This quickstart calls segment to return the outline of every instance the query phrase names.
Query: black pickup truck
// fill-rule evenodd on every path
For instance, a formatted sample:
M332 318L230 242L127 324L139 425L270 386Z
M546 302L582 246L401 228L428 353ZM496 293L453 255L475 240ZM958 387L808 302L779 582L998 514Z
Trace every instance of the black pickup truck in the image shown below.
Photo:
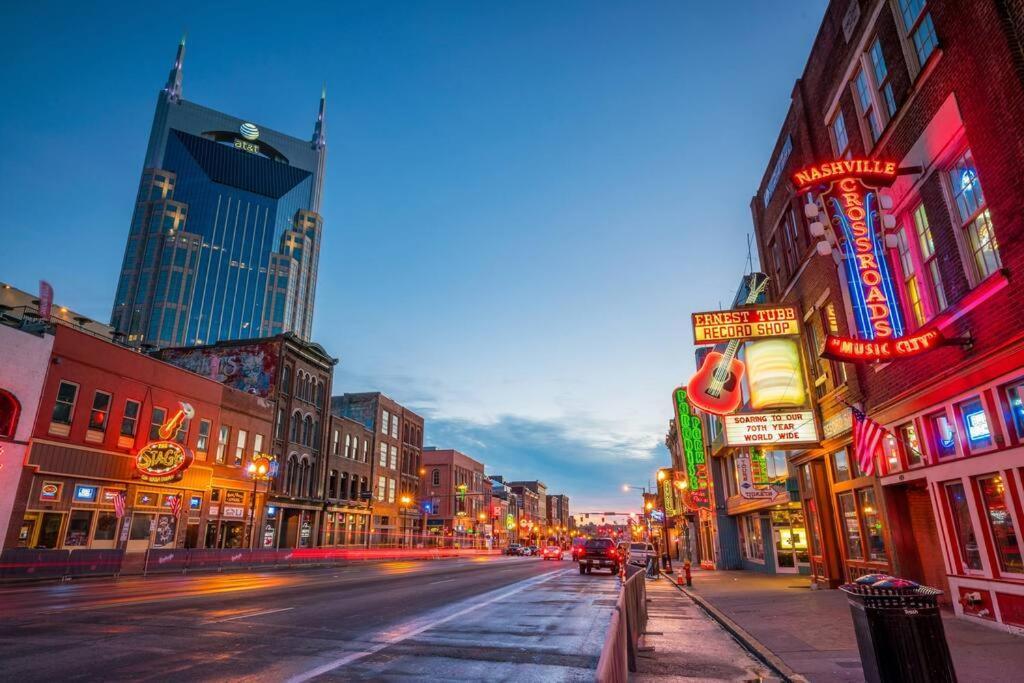
M614 540L608 538L598 538L587 540L578 557L580 574L590 574L593 568L609 568L613 575L618 573L620 560Z

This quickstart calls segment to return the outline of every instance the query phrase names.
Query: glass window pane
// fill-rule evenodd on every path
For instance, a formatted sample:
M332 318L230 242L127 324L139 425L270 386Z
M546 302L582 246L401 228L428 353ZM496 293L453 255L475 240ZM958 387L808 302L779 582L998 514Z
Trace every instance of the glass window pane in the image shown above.
M914 423L910 422L899 426L897 429L898 437L909 466L915 466L920 465L923 461L923 455L921 446Z
M959 482L953 482L945 485L947 499L951 512L954 530L962 559L966 568L981 571L983 567L979 548L969 509L965 490L963 484Z
M976 397L961 403L959 407L967 437L967 441L971 449L981 449L991 447L994 443L985 409L980 397Z
M944 412L940 412L932 415L928 418L933 432L933 446L937 455L941 458L945 458L950 457L956 454L955 441L955 430Z
M850 480L851 475L848 455L846 449L837 450L833 455L836 481L841 482Z
M839 508L842 519L842 527L844 535L848 559L863 560L863 549L859 522L853 492L846 492L838 495Z
M888 560L882 527L882 519L876 504L874 488L857 489L857 496L864 525L864 530L868 545L868 557L869 561L884 562Z
M1005 572L1024 573L1024 565L1011 513L1006 503L1005 484L1002 475L992 475L978 480L987 519L992 536L1001 570Z

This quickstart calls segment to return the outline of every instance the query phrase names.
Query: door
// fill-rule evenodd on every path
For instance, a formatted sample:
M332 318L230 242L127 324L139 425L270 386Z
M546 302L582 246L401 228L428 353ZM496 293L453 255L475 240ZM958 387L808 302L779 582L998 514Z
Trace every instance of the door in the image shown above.
M150 540L154 529L155 515L146 513L141 513L135 512L132 516L126 550L127 553L144 552L150 547Z
M63 514L59 513L43 513L38 538L34 547L51 549L56 548L59 543L60 538L60 534L63 518Z

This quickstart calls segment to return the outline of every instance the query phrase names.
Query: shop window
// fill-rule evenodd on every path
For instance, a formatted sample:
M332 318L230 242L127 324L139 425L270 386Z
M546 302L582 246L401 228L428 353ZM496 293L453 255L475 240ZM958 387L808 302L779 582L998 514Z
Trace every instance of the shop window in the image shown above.
M149 441L155 441L159 439L159 431L166 419L166 410L161 407L155 407L152 409L151 420L151 426L149 432Z
M60 425L70 426L72 422L73 416L78 390L78 385L65 381L61 381L59 385L51 420L51 422Z
M72 510L65 535L64 545L70 547L83 547L88 545L89 533L93 515L93 511L89 510Z
M98 390L94 393L94 397L88 425L89 430L96 431L101 433L105 431L108 422L110 407L112 399L111 394Z
M954 428L945 411L941 411L928 416L927 419L931 429L931 444L934 451L940 458L948 458L956 455L956 436Z
M102 511L98 513L95 531L93 535L94 540L99 541L113 541L116 536L118 521L116 513Z
M977 571L982 571L983 568L980 551L968 504L966 492L963 483L958 481L948 483L944 486L953 524L953 530L963 563L966 569Z
M871 487L867 487L856 490L863 525L864 535L867 541L868 559L874 562L887 562L888 558L885 546L882 518L879 511L875 497L875 490Z
M853 492L847 492L838 494L839 511L841 518L841 522L848 558L854 560L864 560L864 554L859 520L858 519L856 503Z
M1024 384L1018 384L1007 388L1007 394L1013 426L1018 439L1024 440Z
M958 411L961 417L967 440L970 451L988 450L994 446L993 437L983 402L979 395L963 402L958 405Z
M840 482L848 481L856 475L852 473L847 449L843 448L833 453L833 461L835 481Z
M887 474L897 472L903 469L900 458L900 451L897 439L892 433L887 433L882 437L883 454L885 461Z
M1011 573L1024 573L1024 563L1011 512L1007 504L1004 478L997 474L979 478L977 480L996 553L1001 571Z
M917 429L913 421L897 426L897 437L904 456L909 467L916 467L922 465L924 461L921 443L917 433Z
M125 403L124 413L122 419L120 431L121 435L127 437L134 438L137 432L141 404L137 401L128 399Z
M743 548L746 559L756 562L762 563L765 561L761 519L759 515L754 514L742 516L741 530L743 538Z

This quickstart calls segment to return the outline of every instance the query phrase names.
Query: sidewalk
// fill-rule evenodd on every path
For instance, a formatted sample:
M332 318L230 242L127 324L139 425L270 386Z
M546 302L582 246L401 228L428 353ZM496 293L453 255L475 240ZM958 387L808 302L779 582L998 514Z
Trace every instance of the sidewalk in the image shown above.
M653 651L641 652L638 658L638 671L630 676L630 681L666 683L676 681L779 681L777 676L740 646L735 639L685 595L675 588L667 578L647 582L648 608L649 622L641 645L654 647Z
M808 577L796 575L767 575L746 571L698 571L693 573L693 587L688 590L721 612L777 656L793 670L811 681L862 681L863 677L851 616L845 595L837 590L810 590ZM944 627L959 680L993 683L1020 681L1024 665L1024 638L976 624L948 613L944 619Z

